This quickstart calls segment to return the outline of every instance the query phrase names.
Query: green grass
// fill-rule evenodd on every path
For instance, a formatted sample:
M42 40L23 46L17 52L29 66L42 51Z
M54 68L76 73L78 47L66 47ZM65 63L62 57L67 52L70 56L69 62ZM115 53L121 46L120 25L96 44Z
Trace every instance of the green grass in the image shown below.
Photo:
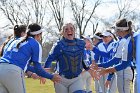
M43 85L42 83L41 85L39 80L34 80L31 78L26 78L25 81L26 83L26 87L27 93L55 93L53 85L53 82L49 80L46 81L46 84ZM94 88L92 83L92 87L93 91L94 91ZM95 82L91 82L93 83ZM92 92L94 93L96 92Z
M27 78L25 79L26 85L26 87L27 93L55 93L54 90L53 86L53 82L52 82L49 80L46 81L46 84L40 84L40 80L34 80L31 78Z
M27 93L55 93L53 85L53 82L49 80L46 81L46 84L43 85L42 83L41 85L39 80L34 80L31 78L26 78L25 81L26 83L26 87ZM92 87L91 85L93 92L94 93L96 93L94 89L94 80L92 83ZM132 89L132 84L131 86L131 91ZM114 93L115 93L115 92L114 91Z

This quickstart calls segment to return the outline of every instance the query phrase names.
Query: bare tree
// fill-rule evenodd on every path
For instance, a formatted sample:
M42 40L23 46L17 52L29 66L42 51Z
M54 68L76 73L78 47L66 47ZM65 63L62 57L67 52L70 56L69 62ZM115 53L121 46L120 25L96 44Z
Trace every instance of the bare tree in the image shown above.
M50 21L45 20L48 18L46 17L48 12L47 13L48 8L47 4L48 5L47 3L49 2L46 0L26 0L26 5L30 5L28 6L30 10L31 15L32 13L31 19L32 21L41 25L45 24L46 23Z
M133 0L116 0L116 2L118 9L119 13L118 11L118 19L122 18L127 16L135 10L135 9L136 8L132 9L132 1L135 1Z
M23 1L19 2L14 0L3 0L2 2L1 0L0 8L3 12L4 14L10 22L13 26L14 25L20 23L25 24L29 23L29 18L30 14L26 12L26 15L25 13L26 10L27 12L26 8L24 9L25 11L21 11L23 10L22 7L23 6L25 5Z
M90 13L89 14L89 10L86 9L87 4L86 6L86 4L87 0L81 0L82 5L80 6L72 0L70 0L71 8L72 9L74 18L77 24L79 30L79 34L80 36L84 34L85 32L85 30L89 21L93 15L95 11L96 8L101 4L101 0L99 0L95 1L95 2L92 9Z
M47 17L52 15L47 15L47 1L45 0L2 0L4 1L0 1L0 10L2 10L2 11L7 18L10 22L12 25L19 24L26 24L27 26L31 23L37 23L42 26L46 25L44 24L49 25L49 23L50 23L52 19L47 19L50 17ZM8 25L4 27L10 26Z
M113 4L113 7L117 8L116 9L113 14L115 15L112 15L108 18L110 19L102 19L101 17L101 21L104 23L105 27L109 27L113 25L116 20L123 18L127 18L128 20L132 20L134 22L140 22L138 20L140 19L139 14L139 8L138 7L139 3L137 3L137 0L114 0L116 1L106 2L107 5L108 3L111 8ZM134 5L135 2L135 7Z
M48 0L50 1L49 4L50 7L53 13L54 18L58 29L59 31L60 32L64 23L64 10L66 6L66 4L65 0Z
M24 24L28 25L30 23L37 23L41 25L43 25L43 21L44 23L46 22L47 24L47 20L44 19L48 19L46 17L47 5L47 1L45 0L2 0L1 2L0 0L1 5L0 3L0 8L3 12L4 14L11 23L12 25L19 24Z
M95 20L90 20L90 21L92 25L92 29L93 27L92 31L92 35L94 35L96 32L98 28L99 23L98 20L99 19ZM95 23L95 21L96 21L96 22Z

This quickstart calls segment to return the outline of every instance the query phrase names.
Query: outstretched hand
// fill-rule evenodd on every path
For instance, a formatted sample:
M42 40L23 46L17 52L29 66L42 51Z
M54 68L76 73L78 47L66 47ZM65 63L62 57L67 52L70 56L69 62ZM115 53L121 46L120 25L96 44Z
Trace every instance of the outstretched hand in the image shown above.
M104 76L106 73L107 75L106 70L105 68L100 68L96 71L98 72L100 76Z
M58 83L61 82L61 78L62 79L60 75L58 74L54 74L53 78L51 79L54 83ZM46 78L40 77L40 84L45 84L46 82Z
M90 68L95 69L93 70L98 70L98 66L95 62L92 62L91 66L90 64Z
M45 84L46 82L46 78L40 77L40 84Z
M100 75L98 74L96 70L91 69L89 70L88 70L93 79L99 80L100 79Z
M35 73L34 73L30 76L34 79L39 79L39 76Z
M52 79L52 81L55 83L57 83L61 82L62 79L60 75L56 73L55 73Z

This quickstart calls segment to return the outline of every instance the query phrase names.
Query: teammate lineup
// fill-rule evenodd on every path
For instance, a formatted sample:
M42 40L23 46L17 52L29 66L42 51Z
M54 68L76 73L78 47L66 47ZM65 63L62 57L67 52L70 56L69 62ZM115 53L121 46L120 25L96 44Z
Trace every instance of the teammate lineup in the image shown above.
M24 25L14 25L14 32L12 36L11 36L2 44L0 52L0 93L26 93L26 87L24 81L25 73L30 77L35 79L39 78L41 83L45 84L46 79L50 79L54 84L55 93L93 93L91 86L93 80L94 80L95 92L98 93L118 93L134 93L138 93L138 86L139 78L136 76L139 76L137 58L139 53L136 51L139 51L137 47L139 47L138 39L140 35L140 32L133 32L133 23L125 18L123 19L119 19L112 28L108 29L104 29L104 31L95 33L93 36L86 36L82 35L81 38L76 38L75 35L76 30L74 24L70 23L66 23L63 27L61 33L61 39L54 44L47 57L44 66L41 65L42 59L42 47L39 42L40 42L43 30L43 29L39 24L33 23L28 26ZM51 66L54 61L56 62L55 71L53 74L51 71ZM130 86L131 83L133 83L133 90Z

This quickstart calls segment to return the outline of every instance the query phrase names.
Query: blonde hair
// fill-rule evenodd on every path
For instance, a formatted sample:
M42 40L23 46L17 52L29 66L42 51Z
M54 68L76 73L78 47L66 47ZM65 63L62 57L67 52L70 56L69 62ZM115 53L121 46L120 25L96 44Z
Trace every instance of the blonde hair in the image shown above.
M75 31L75 26L71 23L65 23L67 24L63 25L61 32L60 30L60 34L62 37L66 26L68 25L72 25L72 26L74 29Z

